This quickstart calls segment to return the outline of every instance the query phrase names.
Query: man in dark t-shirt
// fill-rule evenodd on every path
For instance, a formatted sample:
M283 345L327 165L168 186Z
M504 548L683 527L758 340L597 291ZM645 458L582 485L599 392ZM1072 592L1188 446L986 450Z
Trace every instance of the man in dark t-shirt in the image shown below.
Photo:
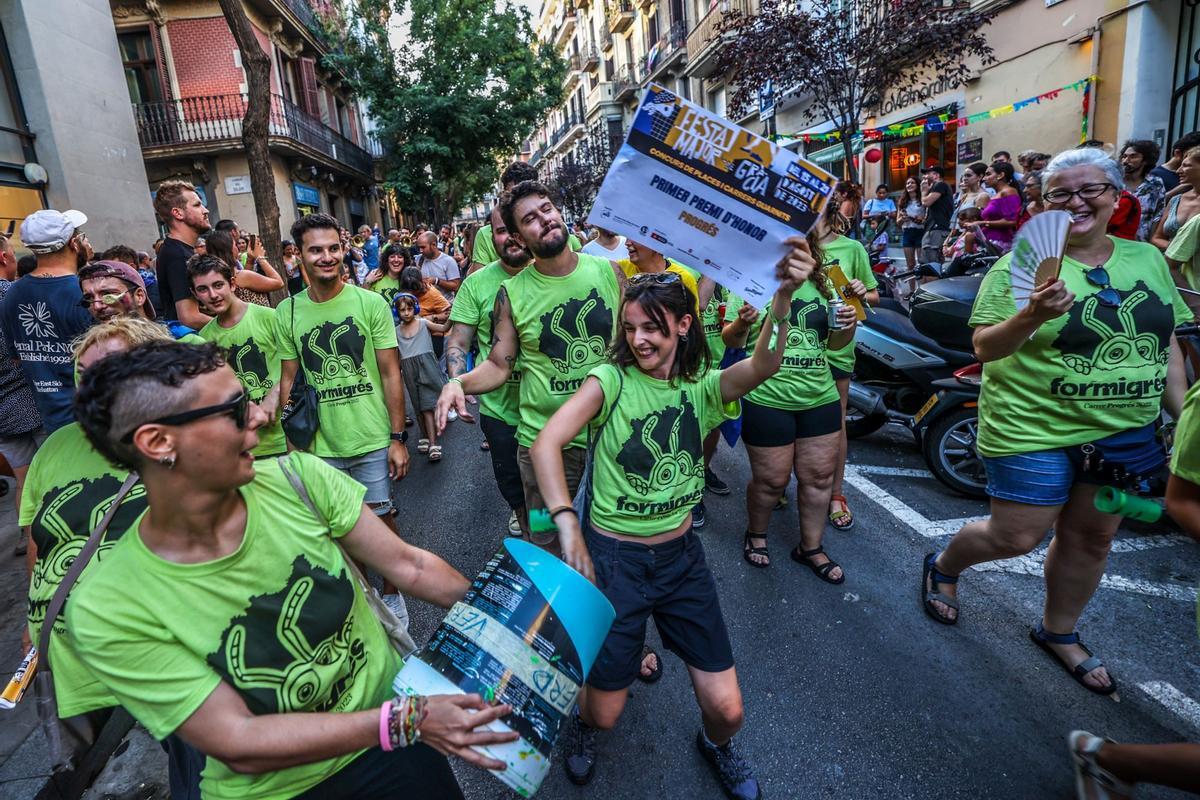
M945 182L942 167L932 166L926 169L921 184L921 203L927 209L922 240L922 263L940 262L942 258L942 246L949 233L954 204L953 192L950 186Z
M159 311L163 319L178 321L195 330L201 328L212 318L201 311L191 292L186 264L193 254L199 236L210 229L208 210L201 201L192 184L181 181L166 181L158 187L154 203L155 212L168 228L168 235L158 252L157 273L160 301Z
M0 305L0 328L11 353L15 354L33 395L34 403L42 419L45 432L49 433L73 421L72 407L74 380L71 346L74 339L93 324L92 318L80 302L82 297L76 271L94 254L86 236L80 229L88 219L79 211L40 210L27 217L21 225L21 240L37 257L37 266L32 272L12 284Z

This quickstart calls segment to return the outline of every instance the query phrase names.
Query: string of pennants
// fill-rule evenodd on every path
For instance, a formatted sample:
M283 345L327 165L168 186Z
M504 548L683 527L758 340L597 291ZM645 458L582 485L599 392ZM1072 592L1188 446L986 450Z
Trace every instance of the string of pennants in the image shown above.
M866 142L877 141L892 137L909 137L919 135L926 131L937 132L959 128L1021 111L1044 102L1056 100L1065 91L1083 91L1086 104L1091 86L1098 77L1093 75L1029 98L990 110L957 117L950 113L946 113L879 128L863 128L859 132ZM775 141L801 139L805 142L835 142L841 139L841 131L832 131L827 133L807 134L777 134L771 138Z

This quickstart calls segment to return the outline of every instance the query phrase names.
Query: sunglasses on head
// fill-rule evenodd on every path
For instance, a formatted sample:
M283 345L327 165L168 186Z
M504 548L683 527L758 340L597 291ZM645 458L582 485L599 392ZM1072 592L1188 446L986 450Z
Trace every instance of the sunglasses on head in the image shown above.
M678 273L667 271L655 273L636 273L628 278L629 284L642 286L647 285L670 285L680 283L682 279Z
M235 398L224 403L190 410L144 422L139 424L121 438L124 443L131 443L134 435L139 428L145 425L155 424L160 425L184 425L208 417L230 413L239 431L246 428L249 396L244 390Z
M1104 267L1098 266L1086 271L1085 276L1089 283L1102 288L1096 294L1097 301L1103 306L1110 308L1118 308L1122 303L1120 295L1111 285L1109 275Z

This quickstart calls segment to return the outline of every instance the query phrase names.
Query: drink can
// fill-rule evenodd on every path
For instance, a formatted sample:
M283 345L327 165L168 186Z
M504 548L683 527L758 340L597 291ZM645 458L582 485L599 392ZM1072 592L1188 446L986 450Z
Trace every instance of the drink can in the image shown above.
M839 310L847 306L847 303L836 295L828 301L828 323L831 330L839 330L843 328L838 322L837 318Z

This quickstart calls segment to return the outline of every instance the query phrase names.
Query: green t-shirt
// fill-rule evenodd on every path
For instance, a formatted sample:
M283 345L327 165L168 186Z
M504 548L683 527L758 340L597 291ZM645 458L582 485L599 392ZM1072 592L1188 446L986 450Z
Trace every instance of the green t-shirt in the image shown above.
M1197 289L1200 269L1200 216L1193 216L1180 228L1169 244L1165 252L1166 257L1182 263L1180 271L1190 288Z
M827 360L827 341L830 333L828 321L828 301L819 293L813 281L807 281L793 293L785 351L779 371L745 396L756 404L789 411L800 411L818 407L838 400L839 396ZM770 316L770 305L760 309L759 319L751 326L747 340L747 350L752 353L763 324ZM741 304L727 303L726 321L736 320Z
M866 250L861 243L843 236L838 236L831 242L823 246L823 259L826 269L838 264L848 280L860 280L868 291L876 289L878 285L876 278L870 266L870 261ZM853 371L855 364L855 345L852 339L846 346L840 349L828 351L827 357L831 365L845 371Z
M360 518L365 490L361 484L312 456L303 453L290 456L314 503L329 522L331 532L304 506L275 459L258 462L254 480L239 490L246 505L245 536L235 553L212 561L187 565L162 559L145 547L135 523L68 607L68 630L82 658L127 710L159 740L171 734L196 711L222 681L233 687L255 715L300 712L355 712L378 706L391 695L390 683L402 663L352 575L334 538L344 536ZM205 799L290 798L305 791L348 765L362 750L334 758L256 775L236 773L215 758L208 758L201 785Z
M575 271L559 278L544 275L531 266L504 282L520 344L520 357L523 373L520 389L520 410L517 435L519 444L529 447L548 420L582 384L591 369L605 361L619 306L620 288L609 260L580 253ZM581 432L572 445L586 446L586 434Z
M237 324L229 328L222 327L214 317L199 332L199 337L228 349L230 365L254 402L259 402L278 384L280 377L280 360L274 309L254 304L247 304L245 314ZM273 425L259 429L259 444L251 453L257 457L286 453L286 438L278 419Z
M714 367L719 366L724 356L726 348L721 335L723 327L723 314L722 305L727 305L729 301L729 293L725 286L717 285L707 305L701 314L701 322Z
M450 313L450 321L475 327L480 361L487 359L492 348L495 300L501 284L511 276L497 260L469 275L460 286ZM511 426L516 426L519 421L519 392L522 372L515 362L514 367L505 385L496 390L479 396L481 413L502 421Z
M31 640L37 644L47 607L74 560L116 496L128 473L113 466L90 445L78 423L71 423L55 431L39 449L32 462L24 484L18 523L29 527L38 552L29 587L27 618ZM64 645L65 618L61 613L54 627L50 652L60 713L64 718L115 705L115 699L91 674L71 648ZM71 599L109 553L130 524L147 508L145 489L138 482L126 496L91 561L70 594Z
M389 447L391 426L378 365L376 350L395 350L398 346L392 314L382 295L346 284L336 297L323 303L312 302L307 291L284 300L276 311L279 353L282 360L297 360L317 394L320 424L311 452L324 457L354 457ZM397 358L394 352L380 357Z
M588 428L596 438L593 460L593 495L590 508L591 523L604 531L637 536L650 536L676 530L702 498L704 488L703 438L726 419L736 418L740 413L739 402L722 403L719 369L711 369L694 382L679 381L676 385L649 376L636 367L623 369L605 363L588 372L599 380L604 396L603 408Z
M1200 383L1196 383L1187 393L1181 415L1176 427L1170 469L1171 473L1194 484L1200 485Z
M1011 355L985 364L979 410L978 452L991 457L1073 446L1150 423L1159 413L1161 395L1165 387L1170 338L1174 327L1192 318L1171 280L1163 255L1152 245L1111 237L1115 250L1104 266L1122 301L1119 308L1104 308L1095 297L1100 288L1089 283L1085 276L1090 267L1067 257L1059 275L1077 299L1069 312L1040 326L1032 338ZM971 326L999 324L1017 313L1011 289L1010 255L1005 255L985 275L970 318Z
M391 310L395 296L401 292L399 280L389 274L385 274L382 278L370 287L370 290L379 294L386 300L389 308Z

